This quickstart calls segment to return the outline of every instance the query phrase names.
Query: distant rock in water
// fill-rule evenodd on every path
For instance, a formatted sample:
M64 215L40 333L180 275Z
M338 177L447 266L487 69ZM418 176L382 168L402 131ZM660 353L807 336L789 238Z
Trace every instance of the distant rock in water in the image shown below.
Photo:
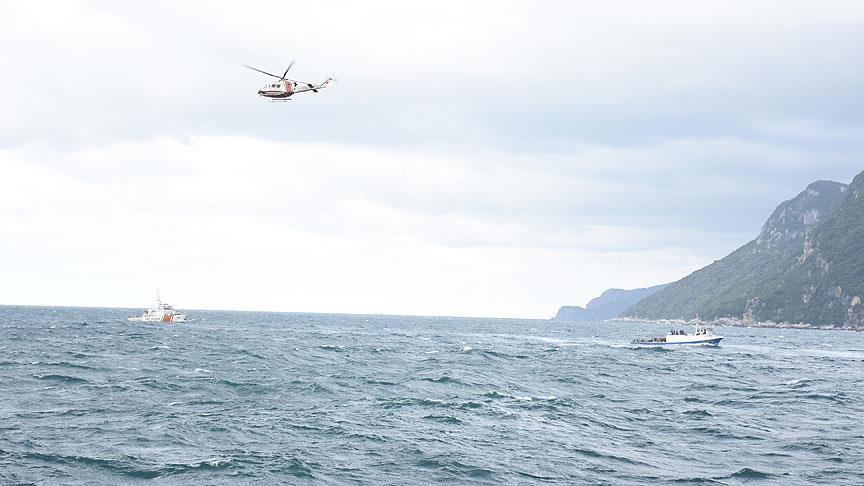
M653 319L707 319L730 318L739 320L745 324L767 321L864 329L864 171L849 185L828 181L815 181L796 197L779 205L767 221L758 237L728 255L674 283L627 309L624 316Z
M589 301L585 308L578 306L564 306L560 308L554 319L564 321L578 321L614 319L619 316L632 305L661 289L666 285L657 285L652 287L628 290L622 289L608 289L599 296Z

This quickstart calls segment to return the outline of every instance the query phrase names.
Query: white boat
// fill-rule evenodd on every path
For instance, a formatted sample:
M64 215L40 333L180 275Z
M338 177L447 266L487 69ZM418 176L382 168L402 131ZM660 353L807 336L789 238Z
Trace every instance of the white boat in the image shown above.
M632 344L640 346L670 346L679 345L702 346L717 346L724 337L715 335L712 327L700 324L696 326L695 332L691 334L681 331L671 330L666 336L633 340Z
M162 302L157 291L156 307L148 308L141 316L132 316L128 317L128 321L139 322L186 322L186 314L176 310L172 305Z

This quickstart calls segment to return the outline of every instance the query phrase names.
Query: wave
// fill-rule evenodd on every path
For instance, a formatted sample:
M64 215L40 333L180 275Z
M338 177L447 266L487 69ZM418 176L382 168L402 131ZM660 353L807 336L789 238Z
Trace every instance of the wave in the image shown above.
M214 458L186 464L169 464L153 467L145 467L135 458L126 456L122 459L105 458L76 455L69 455L34 452L12 453L22 459L27 459L54 464L64 464L93 467L134 479L152 479L205 469L216 470L231 468L231 460Z
M211 382L239 392L243 392L251 394L259 394L266 393L269 391L268 387L260 383L252 382L241 382L223 378ZM313 384L313 388L312 391L316 391L314 387L318 386Z
M397 384L397 383L391 381L376 379L368 379L364 380L365 385L366 384L376 385L393 386Z
M698 409L694 410L687 410L682 413L686 415L693 417L713 417L713 414L712 414L706 410Z
M426 377L420 379L423 381L442 384L452 384L465 385L465 383L455 378L445 375L438 378L432 378Z
M587 457L596 458L624 463L631 465L644 466L651 466L650 464L634 459L622 456L617 454L613 454L592 449L577 448L570 451Z
M59 374L36 374L31 375L37 379L53 381L71 384L82 384L89 383L89 381L83 378Z
M513 359L526 359L530 356L523 354L510 354L502 352L491 350L482 350L481 353L482 355L496 358Z
M745 467L727 476L717 477L714 479L742 479L746 480L751 479L769 479L774 477L777 475L770 473L761 471L747 467Z
M463 423L462 421L455 417L447 415L427 415L423 417L425 419L448 424L458 425Z
M345 346L341 345L320 345L316 348L321 349L326 351L330 351L342 353L345 352Z
M48 362L40 363L44 366L52 366L68 368L87 370L98 370L99 368L94 367L86 365L74 363L66 361L58 361L56 362Z
M515 395L507 393L503 393L498 391L490 391L483 394L482 396L489 399L509 399L521 402L543 401L550 402L558 401L557 396L543 396L521 395Z
M444 471L456 475L476 479L491 479L494 474L493 470L478 466L474 466L444 457L433 457L429 458L425 458L415 462L415 465L420 468Z
M480 403L469 400L465 401L447 401L438 399L426 398L396 397L397 398L379 399L379 402L383 402L383 407L387 409L408 408L445 408L474 409L484 406Z
M557 481L563 479L562 477L554 476L548 476L530 473L522 471L514 471L517 475L528 478L533 481L540 481L544 482Z
M809 393L811 394L799 395L798 394L798 398L805 400L811 400L828 401L839 404L844 404L848 402L848 398L844 394L840 393Z

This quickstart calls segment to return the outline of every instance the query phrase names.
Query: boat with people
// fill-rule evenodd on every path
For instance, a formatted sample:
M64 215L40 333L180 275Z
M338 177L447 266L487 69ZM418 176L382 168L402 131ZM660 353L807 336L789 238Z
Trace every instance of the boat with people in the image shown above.
M690 334L683 330L670 330L666 336L636 339L631 343L638 346L667 346L680 345L703 346L717 346L724 337L714 334L713 327L702 324L697 324L694 333Z
M178 311L170 304L162 302L157 290L156 302L155 306L148 309L139 316L131 316L126 320L134 322L186 322L186 314Z

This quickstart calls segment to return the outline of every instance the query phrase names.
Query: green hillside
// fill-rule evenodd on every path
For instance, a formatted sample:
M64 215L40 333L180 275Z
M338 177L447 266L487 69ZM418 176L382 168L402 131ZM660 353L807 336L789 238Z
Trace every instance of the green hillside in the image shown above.
M864 173L857 176L850 186L830 181L816 181L796 197L779 205L765 224L758 237L727 256L666 287L629 308L623 316L656 319L660 318L707 319L730 317L750 321L803 322L811 324L853 327L864 327L860 301L864 293L864 195Z

